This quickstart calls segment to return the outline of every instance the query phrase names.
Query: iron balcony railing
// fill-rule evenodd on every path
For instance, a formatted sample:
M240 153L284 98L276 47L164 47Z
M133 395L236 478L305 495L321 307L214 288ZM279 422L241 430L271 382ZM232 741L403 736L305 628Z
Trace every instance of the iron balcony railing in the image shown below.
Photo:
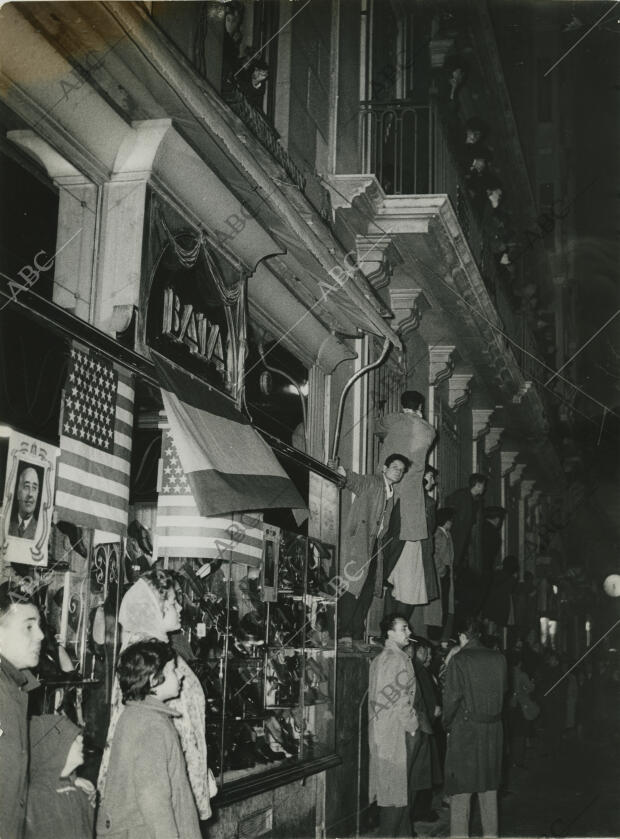
M387 102L364 101L360 105L360 146L363 156L364 172L374 173L387 195L445 194L449 197L471 251L490 294L494 300L506 337L505 344L511 348L522 371L527 378L541 368L533 358L540 357L539 348L525 317L515 310L514 304L499 275L490 237L486 235L480 214L475 212L464 184L463 175L457 161L456 150L452 148L447 130L436 106L416 104L405 99Z

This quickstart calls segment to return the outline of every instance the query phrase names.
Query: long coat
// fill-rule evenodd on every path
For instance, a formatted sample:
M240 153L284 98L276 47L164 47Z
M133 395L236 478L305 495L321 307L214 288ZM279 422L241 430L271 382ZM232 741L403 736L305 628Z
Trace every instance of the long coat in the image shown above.
M30 772L25 839L90 839L93 833L94 811L89 802L86 792L75 785L73 776L61 778L61 773L64 767L71 744L82 731L64 716L47 714L31 718L30 726Z
M177 733L172 722L175 712L154 697L148 696L144 701L126 703L117 725L111 748L109 767L98 815L96 832L99 839L173 839L201 839L201 835L196 807L186 771L185 761Z
M402 454L412 462L401 482L395 488L396 495L401 499L402 514L399 538L406 541L418 541L426 538L428 534L424 500L423 479L427 455L436 435L434 427L421 417L413 413L396 413L388 415L377 422L376 430L387 432L382 449L382 460L395 453Z
M421 541L422 565L427 598L427 602L440 597L440 591L433 556L433 547L434 543L433 534L435 527L435 511L436 503L430 495L423 493L423 498L428 531L430 535ZM386 572L390 571L395 567L404 547L404 542L397 537L402 528L401 523L405 514L402 505L402 498L395 503L388 530L385 535L385 545L384 552L386 567ZM386 578L390 574L386 573Z
M370 664L368 704L369 724L369 801L377 800L378 807L405 807L408 803L408 789L406 731L414 735L418 728L418 717L414 707L416 692L416 681L411 657L392 640L388 639L383 650Z
M476 517L478 505L468 488L460 488L446 498L445 507L454 507L455 511L451 532L454 549L454 565L457 570L464 560L470 540L472 528Z
M503 741L502 709L507 686L506 660L500 652L487 649L477 640L472 640L454 656L447 667L444 695L443 722L448 734L447 752L445 766L445 792L449 795L499 789L502 761Z
M454 551L450 531L440 527L435 530L434 537L434 550L433 557L440 588L442 578L447 574L449 582L448 604L447 613L454 614L454 584L453 571ZM440 596L424 606L424 623L430 626L443 626L443 610L442 597Z
M351 471L347 471L345 487L356 495L349 514L342 536L341 574L348 586L347 591L356 597L360 594L367 575L370 562L376 549L375 544L383 517L383 534L387 531L393 504L393 497L386 499L385 481L383 475L360 475ZM377 572L375 593L380 594L383 583L383 570L381 566Z
M30 672L16 669L4 657L0 657L0 838L21 839L24 830L26 814L27 780L29 752L28 747L28 728L27 719L28 691L38 686L38 682Z

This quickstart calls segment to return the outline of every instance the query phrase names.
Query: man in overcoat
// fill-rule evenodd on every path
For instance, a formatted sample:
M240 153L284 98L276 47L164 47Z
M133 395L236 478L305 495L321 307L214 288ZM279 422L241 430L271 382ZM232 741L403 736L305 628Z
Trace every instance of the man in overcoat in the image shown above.
M369 802L376 800L379 810L379 837L408 837L414 835L411 813L415 796L409 781L416 755L422 741L417 735L420 724L416 710L416 681L412 661L406 650L410 642L411 630L404 618L390 614L382 620L382 632L386 637L384 650L371 662L369 676L368 709L369 721Z
M391 586L386 597L385 614L393 612L410 621L416 605L426 604L440 597L440 589L433 557L436 510L436 502L432 494L436 485L437 469L427 464L423 477L423 497L427 529L427 537L417 542L409 542L398 539L404 512L402 498L396 501L386 537L385 562L385 579Z
M384 576L383 565L383 541L387 531L393 507L394 493L393 486L400 481L408 469L409 461L405 456L393 452L386 459L380 475L360 475L339 466L339 473L345 477L345 487L357 496L352 505L342 537L342 549L341 572L343 590L339 606L339 638L347 644L350 639L361 640L364 632L365 621L373 596L382 596Z
M38 682L28 669L38 664L43 633L40 626L38 609L18 587L6 581L0 587L0 838L5 839L21 839L25 825L27 790L28 756L29 752L27 715L28 691L38 686Z
M456 605L456 621L462 620L466 615L475 613L479 607L479 594L480 583L477 557L474 557L472 562L468 562L468 551L472 538L472 530L479 520L482 498L486 488L487 477L480 473L473 473L469 478L467 487L457 489L446 498L446 506L454 507L455 511L451 533L454 551L454 570Z
M478 621L470 618L465 623L459 635L460 650L451 660L447 668L444 695L443 720L448 736L445 769L445 791L450 797L451 837L469 837L469 817L472 792L478 794L484 837L498 837L497 791L500 783L503 749L502 709L507 688L507 673L506 660L501 652L488 649L480 642L481 627Z

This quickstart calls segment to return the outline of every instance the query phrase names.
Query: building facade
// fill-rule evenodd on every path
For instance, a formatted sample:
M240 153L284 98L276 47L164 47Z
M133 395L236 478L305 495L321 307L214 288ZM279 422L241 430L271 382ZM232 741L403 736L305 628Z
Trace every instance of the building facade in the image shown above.
M532 151L520 146L489 7L480 1L455 4L390 0L238 0L207 3L20 3L0 9L2 163L7 192L2 238L3 424L61 451L68 363L75 340L131 376L134 399L129 422L129 478L119 527L88 527L76 509L69 525L84 528L86 550L97 556L107 594L112 566L122 569L131 521L155 533L165 486L156 476L167 425L154 358L158 354L234 403L268 443L309 509L304 521L266 497L262 515L263 547L224 581L229 626L231 594L252 567L264 575L264 535L270 527L281 536L281 556L303 539L306 569L314 546L339 546L339 523L352 502L327 462L333 458L360 473L373 473L380 463L376 419L398 408L400 393L413 388L426 395L426 415L439 431L430 459L439 471L439 502L478 471L489 477L485 503L507 509L501 555L517 555L521 572L555 580L562 573L562 531L553 525L558 508L571 515L565 471L550 438L571 406L571 394L560 380L551 394L544 382L570 349L557 344L571 310L545 238L545 225L570 225L570 211L543 179L532 189ZM362 694L367 662L362 655L343 661L336 702L336 644L327 642L320 662L304 634L303 669L313 660L317 676L305 686L329 694L328 713L309 700L297 719L314 736L285 764L226 767L221 741L219 808L207 835L343 835L354 830L366 786L353 697ZM335 599L312 593L306 580L301 590L281 588L292 604L302 598L315 610L302 624L320 630L315 611L323 609L334 642ZM194 573L222 553L179 552L178 546L159 551L175 569L195 559ZM82 677L95 677L95 658L87 659L88 619L80 623ZM55 583L62 633L70 629L70 593ZM326 579L338 572L335 553L328 562L317 547ZM283 707L298 711L297 702L272 700L281 723ZM252 675L258 683L270 675L258 669ZM238 716L248 720L249 697Z

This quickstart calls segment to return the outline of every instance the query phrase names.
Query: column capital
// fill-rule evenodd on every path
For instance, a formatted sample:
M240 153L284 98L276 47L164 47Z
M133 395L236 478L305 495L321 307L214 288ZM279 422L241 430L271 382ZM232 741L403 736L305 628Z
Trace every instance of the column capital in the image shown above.
M485 444L484 442L485 452L487 455L497 449L504 431L504 427L495 426L491 426L485 438Z
M449 380L448 389L448 403L450 408L455 409L465 404L469 398L470 394L470 384L473 378L473 372L462 372L460 373L453 373Z
M396 289L390 288L389 292L390 298L390 307L394 315L393 327L402 336L418 327L421 321L423 313L430 308L430 303L421 289Z
M518 454L518 452L514 451L501 451L500 456L500 465L502 478L503 477L510 472L511 472L514 467Z
M455 363L454 355L456 347L452 345L441 345L437 346L429 347L429 386L436 386L448 378L453 374Z
M472 422L473 440L476 440L489 433L490 427L490 419L494 411L494 408L486 409L472 408Z
M522 463L517 463L514 467L509 476L509 481L511 487L520 481L527 465Z

